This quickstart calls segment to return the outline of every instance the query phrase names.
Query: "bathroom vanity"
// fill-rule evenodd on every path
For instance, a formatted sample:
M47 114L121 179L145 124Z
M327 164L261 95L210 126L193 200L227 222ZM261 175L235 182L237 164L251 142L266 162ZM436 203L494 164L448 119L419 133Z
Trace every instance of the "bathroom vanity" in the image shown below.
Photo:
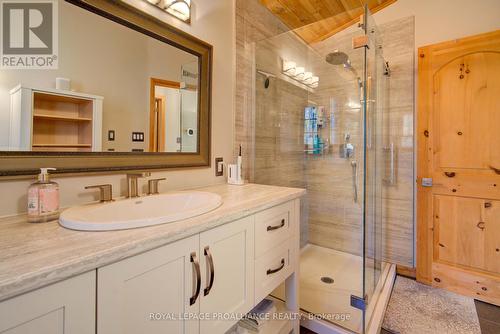
M298 271L300 197L306 192L300 189L249 184L242 186L219 185L198 190L220 194L223 203L219 208L202 215L183 220L155 226L133 229L102 232L85 232L66 229L56 223L28 224L22 216L3 219L0 223L0 329L1 333L26 333L36 329L39 334L70 333L186 333L221 334L225 332L279 285L285 282L287 298L286 303L276 300L278 310L282 311L282 318L270 321L262 333L299 333L299 319L293 319L292 314L298 311L297 289Z

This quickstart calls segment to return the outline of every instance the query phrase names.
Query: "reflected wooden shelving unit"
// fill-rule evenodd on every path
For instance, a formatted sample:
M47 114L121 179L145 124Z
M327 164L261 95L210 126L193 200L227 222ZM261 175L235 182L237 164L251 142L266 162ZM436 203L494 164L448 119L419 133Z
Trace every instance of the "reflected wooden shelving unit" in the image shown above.
M102 121L102 97L94 95L68 91L45 89L47 90L18 86L11 91L11 120L12 118L9 146L14 150L27 151L82 152L101 151Z

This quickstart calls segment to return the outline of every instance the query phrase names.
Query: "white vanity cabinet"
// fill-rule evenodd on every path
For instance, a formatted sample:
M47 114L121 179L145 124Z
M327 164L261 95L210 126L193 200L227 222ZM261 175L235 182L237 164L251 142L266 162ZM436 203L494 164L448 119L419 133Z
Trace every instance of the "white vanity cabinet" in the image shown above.
M61 334L65 333L78 334L95 334L95 310L96 272L92 271L18 296L7 300L0 303L0 333L5 334Z
M0 334L55 334L60 333L83 334L135 334L139 333L156 334L224 334L246 313L281 284L285 283L286 303L276 301L279 312L298 312L298 268L300 199L293 199L260 211L255 211L243 218L231 221L159 247L126 257L118 254L122 259L107 265L101 265L95 270L0 302ZM261 334L299 333L299 320L277 320L270 322L261 329Z
M202 261L202 279L204 288L200 301L200 310L201 314L219 315L211 319L200 321L200 333L224 333L237 321L223 318L236 314L244 314L253 308L254 304L254 216L250 216L205 232L200 234L200 254L204 255Z
M98 311L97 322L98 334L169 333L174 334L223 333L233 325L235 321L224 319L223 314L246 313L253 307L253 266L254 232L253 215L216 228L98 269ZM209 314L210 320L189 319L189 315L201 314Z
M198 314L199 308L199 297L201 293L201 281L198 277L200 273L199 235L193 236L98 269L97 326L97 334L135 334L139 333L158 334L162 333L181 334L199 334L199 321L184 321L182 317L188 313Z

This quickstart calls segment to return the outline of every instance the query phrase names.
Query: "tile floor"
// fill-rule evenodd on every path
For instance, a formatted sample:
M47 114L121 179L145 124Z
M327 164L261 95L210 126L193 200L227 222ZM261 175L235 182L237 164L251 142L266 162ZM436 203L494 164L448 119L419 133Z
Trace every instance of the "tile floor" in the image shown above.
M482 334L496 334L500 333L500 307L490 304L476 300L475 302L476 309L478 316Z

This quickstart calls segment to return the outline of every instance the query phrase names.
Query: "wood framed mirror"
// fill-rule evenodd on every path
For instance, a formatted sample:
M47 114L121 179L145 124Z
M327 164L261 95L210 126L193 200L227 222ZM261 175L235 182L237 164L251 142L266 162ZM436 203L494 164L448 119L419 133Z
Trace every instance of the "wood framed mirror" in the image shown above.
M59 25L56 37L59 42L58 67L54 69L0 69L0 73L4 79L0 88L0 116L3 121L0 138L0 176L35 175L40 167L56 167L58 173L86 173L210 166L210 141L212 46L121 1L105 0L56 0Z

